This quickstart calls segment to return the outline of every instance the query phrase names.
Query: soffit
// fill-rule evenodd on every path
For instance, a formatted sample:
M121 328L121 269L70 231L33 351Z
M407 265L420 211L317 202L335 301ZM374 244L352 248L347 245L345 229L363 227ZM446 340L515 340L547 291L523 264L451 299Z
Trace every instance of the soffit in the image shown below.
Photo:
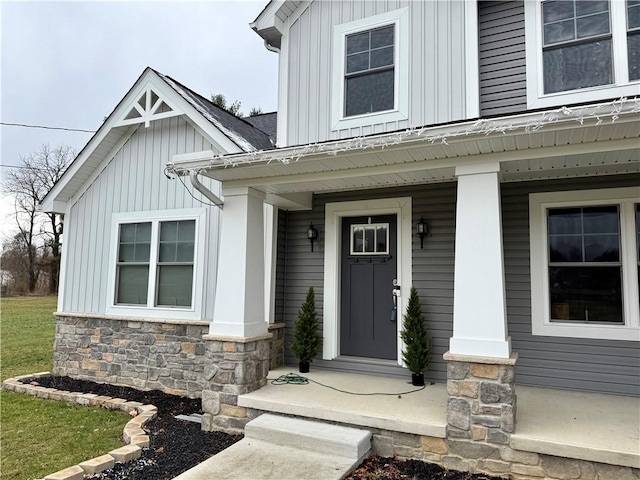
M329 154L304 155L297 159L289 159L288 164L281 161L230 164L201 170L202 174L223 182L227 186L251 186L267 193L316 192L350 190L449 181L455 179L455 166L498 161L501 165L502 181L518 181L581 176L640 172L640 123L637 118L630 121L572 126L568 128L541 128L535 132L497 133L473 138L461 137L433 143L426 141L392 145L377 148L355 149Z

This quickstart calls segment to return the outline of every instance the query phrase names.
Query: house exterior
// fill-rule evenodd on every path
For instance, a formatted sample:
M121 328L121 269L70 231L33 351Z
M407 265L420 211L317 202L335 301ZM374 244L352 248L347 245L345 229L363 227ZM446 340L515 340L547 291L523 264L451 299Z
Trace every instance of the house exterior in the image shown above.
M65 241L54 367L61 373L203 397L207 428L243 428L247 413L237 407L238 396L264 386L269 365L297 364L290 349L296 316L308 288L314 286L322 325L323 351L313 366L331 370L391 376L409 375L401 361L400 320L411 285L418 289L432 342L431 382L448 383L447 440L486 445L509 445L517 411L517 385L640 396L640 117L640 4L635 1L350 1L271 1L250 26L279 57L279 96L276 143L270 144L274 116L247 121L230 118L172 79L147 70L45 200L43 208L65 212ZM177 230L165 248L189 253L166 264L160 257L166 224ZM212 203L223 203L222 210L193 201L190 191ZM307 236L311 226L319 233L312 249ZM417 223L426 224L427 236L416 235ZM188 176L194 183L190 188L177 183ZM145 261L136 257L141 244Z

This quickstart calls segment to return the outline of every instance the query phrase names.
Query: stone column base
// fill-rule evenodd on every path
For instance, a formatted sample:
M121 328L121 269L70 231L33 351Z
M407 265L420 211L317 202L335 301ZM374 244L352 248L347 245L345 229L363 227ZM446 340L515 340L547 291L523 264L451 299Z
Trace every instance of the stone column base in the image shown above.
M239 337L223 337L207 335L203 337L205 344L205 379L206 385L202 393L202 403L203 413L202 429L207 431L220 430L232 433L242 433L245 425L250 420L246 408L237 406L238 396L258 389L266 385L266 380L269 370L269 356L271 333L262 336L245 338Z
M508 445L510 441L510 435L515 429L516 407L516 396L514 385L517 354L512 354L510 358L479 357L453 354L446 352L443 357L448 362L447 375L447 389L449 396L447 404L447 439L465 439L477 442Z

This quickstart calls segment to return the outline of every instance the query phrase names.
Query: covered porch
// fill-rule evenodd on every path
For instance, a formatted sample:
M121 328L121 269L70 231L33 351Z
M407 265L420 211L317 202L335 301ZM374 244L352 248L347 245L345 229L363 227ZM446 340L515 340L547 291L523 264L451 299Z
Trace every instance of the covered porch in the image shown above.
M389 453L376 437L377 430L419 436L423 445L433 443L432 437L444 439L446 435L447 386L443 384L428 385L422 390L412 386L410 381L398 378L338 372L312 367L312 371L305 375L310 381L308 385L273 385L271 381L296 369L287 366L269 371L267 386L238 397L238 405L249 409L315 419L360 427L374 430L374 448L379 447L381 455ZM512 449L520 453L540 454L624 467L640 468L640 398L579 392L517 385L517 410L515 431L511 436L510 445L501 452L501 461L518 458L533 463L534 456L513 455ZM385 395L365 395L376 391Z

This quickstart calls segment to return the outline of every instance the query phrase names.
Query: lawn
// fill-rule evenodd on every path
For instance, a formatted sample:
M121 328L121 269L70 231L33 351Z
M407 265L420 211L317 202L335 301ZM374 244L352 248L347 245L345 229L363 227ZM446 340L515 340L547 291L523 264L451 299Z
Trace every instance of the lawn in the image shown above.
M4 479L28 479L41 478L48 474L103 454L122 445L121 436L123 428L129 418L124 412L87 407L49 400L44 400L21 394L0 392L0 440L1 450L0 476ZM56 297L21 297L0 299L0 376L2 380L18 375L51 370L55 324L52 314L56 309Z

